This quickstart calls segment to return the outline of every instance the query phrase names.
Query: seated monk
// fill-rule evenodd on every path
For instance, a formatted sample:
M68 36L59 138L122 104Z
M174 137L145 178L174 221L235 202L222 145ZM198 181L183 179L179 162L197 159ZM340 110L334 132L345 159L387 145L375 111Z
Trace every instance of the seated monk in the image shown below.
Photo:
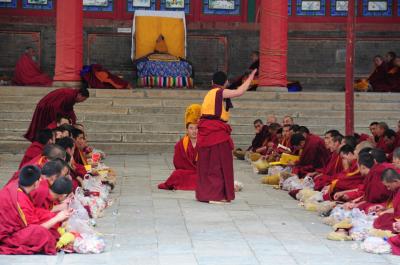
M288 115L287 115L283 117L282 125L284 126L286 125L290 125L290 126L294 124L294 121L292 117Z
M278 143L288 148L291 148L290 140L292 135L292 133L290 129L292 125L288 124L284 124L282 128L282 137L280 142Z
M66 155L66 160L69 164L71 170L70 173L72 179L74 190L79 186L81 186L84 177L87 173L87 172L84 166L78 163L74 160L74 156L75 148L76 148L75 143L73 139L69 137L64 137L64 138L57 140L56 144L60 146L65 149L67 156Z
M358 165L359 173L363 178L363 179L362 183L357 186L356 188L350 189L346 189L347 187L346 186L342 187L344 190L341 191L333 189L333 200L337 201L346 202L354 200L359 198L363 196L364 194L364 186L365 178L369 173L371 169L374 165L374 160L372 156L367 152L363 152L365 153L361 153L358 157Z
M266 121L266 125L269 126L274 123L278 123L278 121L277 117L273 114L269 114L268 116L267 114Z
M387 153L387 147L385 143L384 136L385 132L389 129L389 126L384 122L379 122L376 127L376 131L375 131L377 138L376 144L376 148L378 148L382 150L386 153Z
M235 89L240 86L243 82L243 81L247 79L248 75L250 74L252 70L260 68L259 67L259 52L257 51L253 51L251 55L251 64L244 74L236 78L232 82L229 86L229 89ZM255 78L253 81L249 90L251 91L255 91L257 89L258 85L258 71Z
M392 164L387 163L386 156L382 150L378 149L373 149L367 152L361 150L359 157L363 154L369 154L373 157L374 161L374 165L369 171L367 175L364 180L363 186L362 188L363 196L354 200L345 206L350 209L354 208L358 208L365 211L367 213L374 212L376 206L378 205L385 204L387 200L392 196L392 192L385 187L381 180L381 176L383 171L388 168L395 168Z
M324 142L320 137L310 133L295 133L291 138L291 144L294 148L299 149L300 160L294 164L293 173L297 174L300 177L304 177L308 173L316 171L316 170L324 167L328 161L329 157L329 152L326 148Z
M57 212L68 208L67 205L67 201L63 204L54 205L55 202L61 202L64 198L64 197L72 192L72 181L68 179L69 182L63 180L57 184L54 188L55 191L53 191L53 185L58 178L65 177L69 172L69 168L67 163L63 160L58 159L51 161L47 162L43 167L41 171L41 175L40 182L38 188L32 191L31 195L32 201L35 207L49 210L53 212ZM64 191L60 193L61 189Z
M65 137L72 137L72 132L74 128L72 125L68 124L64 124L54 129L55 135L55 140L61 139Z
M400 58L395 58L393 61L393 67L391 68L387 67L387 72L385 78L380 82L376 82L373 88L374 91L379 92L399 92L400 90Z
M57 114L56 116L56 120L51 123L47 126L48 129L52 129L53 130L60 126L65 124L70 125L71 125L71 121L68 116L60 114Z
M372 136L375 144L376 143L379 141L379 137L378 137L376 132L378 124L380 124L376 121L372 122L371 122L369 126L369 129L372 135Z
M74 161L79 164L84 166L89 164L88 163L87 158L87 152L86 154L85 149L87 146L86 140L85 138L85 134L82 130L75 128L72 132L72 136L75 142Z
M392 237L388 239L388 242L391 246L393 256L394 255L400 255L400 235L398 235L393 237ZM400 234L400 220L399 222L395 222L393 225L393 229L396 233Z
M19 170L25 164L30 161L34 158L41 154L45 145L54 143L53 142L53 134L51 130L49 129L43 129L38 132L36 139L27 149L21 162L20 161Z
M27 47L24 54L18 60L15 68L13 80L12 80L15 85L24 86L52 86L52 79L47 75L40 70L39 66L36 61L37 59L35 50L31 47Z
M89 65L85 65L81 72L81 76L84 81L88 83L89 88L104 89L132 89L132 85L121 77L113 74L107 70L100 64L93 64Z
M393 192L393 197L389 200L391 205L385 205L388 207L381 206L375 210L379 212L379 216L374 222L374 228L384 230L389 230L393 232L398 232L394 230L394 223L400 222L400 176L399 171L394 169L389 168L384 170L381 176L381 180L386 187Z
M256 152L261 154L265 156L267 156L271 155L278 145L279 143L278 132L281 126L277 123L271 123L268 127L268 136L264 141L262 147L256 149Z
M322 189L323 194L323 198L326 200L338 200L336 199L342 195L337 195L335 199L335 195L339 192L356 189L362 185L364 181L364 175L360 173L359 164L358 166L357 157L354 152L354 148L349 145L343 145L340 150L340 156L343 163L343 171L337 174L332 177L332 181L327 186Z
M59 235L55 228L72 215L72 210L64 210L56 214L44 209L36 208L33 204L30 197L30 193L38 187L41 173L39 168L35 166L29 165L21 169L18 181L4 187L0 192L0 254L47 254L56 255L56 243Z
M391 129L387 129L389 130L386 130L383 136L384 141L385 145L385 149L384 150L388 158L388 161L392 161L393 157L393 152L399 145L400 147L400 139L395 131Z
M252 141L251 145L247 148L247 152L256 152L256 150L262 147L264 142L269 136L268 126L264 125L261 119L256 119L253 123L255 131L255 136ZM243 160L245 156L246 151L241 150L243 149L237 148L233 153L234 156L239 159Z
M393 152L393 157L392 162L395 167L395 168L400 169L400 147L397 147Z
M331 154L327 163L323 168L319 169L315 172L306 175L313 177L315 185L314 188L315 190L320 191L332 181L334 176L339 173L343 171L343 166L342 159L339 153L341 147L341 143L343 139L343 137L338 130L330 130L325 133L324 140L325 146L331 153Z
M66 158L66 154L65 150L61 147L55 144L48 144L44 146L42 153L31 160L22 165L22 167L28 165L34 165L38 167L40 170L44 165L44 164L48 162L56 159L60 159L65 160ZM19 173L20 169L13 174L13 175L7 183L6 185L10 184L11 182L15 182L18 178Z
M187 132L185 136L175 145L174 157L173 161L175 169L169 178L165 182L158 185L158 189L179 190L195 190L198 176L197 173L197 166L196 166L198 157L197 144L197 135L198 131L197 126L201 113L201 105L193 104L187 108L185 117Z
M376 84L384 81L386 76L387 70L387 66L385 62L383 61L383 57L379 55L376 55L373 60L374 68L373 72L369 75L369 77L365 79L357 80L353 88L357 91L366 91L371 90L374 85Z

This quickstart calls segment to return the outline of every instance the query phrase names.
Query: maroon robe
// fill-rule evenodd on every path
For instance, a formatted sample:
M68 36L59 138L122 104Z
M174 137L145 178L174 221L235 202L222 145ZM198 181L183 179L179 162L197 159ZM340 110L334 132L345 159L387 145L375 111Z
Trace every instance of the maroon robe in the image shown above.
M43 150L44 146L44 145L38 142L33 142L27 149L21 162L20 161L19 169L21 169L23 165L30 161L41 154Z
M31 122L29 128L24 137L32 142L35 138L37 131L44 129L51 123L55 121L58 114L65 116L70 117L72 124L76 124L76 116L73 108L76 102L76 98L79 92L78 89L63 88L52 91L48 94L39 101L37 105Z
M44 156L40 155L36 156L36 157L29 161L24 164L22 164L21 168L25 166L26 165L33 165L38 167L41 169L48 161L48 159ZM13 181L18 179L20 170L17 170L9 180L6 185L7 185Z
M159 189L178 190L196 190L197 174L197 168L196 166L198 153L197 150L197 146L194 148L190 141L189 137L186 136L178 142L175 146L174 156L173 161L175 169L171 175L164 183L160 183L158 186Z
M201 119L198 126L198 138L197 142L198 148L198 159L197 168L198 178L196 190L196 199L203 202L216 201L220 201L224 200L229 201L234 200L235 196L234 187L233 156L232 152L233 148L233 143L230 136L231 128L228 124L219 120L205 119Z
M323 168L326 164L330 156L330 152L326 149L324 141L318 136L311 134L309 134L306 139L304 148L301 152L299 161L296 165L294 169L294 173L298 174L300 177L304 177L308 173L313 172L318 169Z
M397 236L389 238L388 241L389 245L390 244L392 248L392 254L396 255L400 255L400 235L397 235Z
M358 208L367 212L370 207L375 205L384 203L388 201L392 196L392 192L386 188L381 180L381 176L384 170L388 168L395 168L392 164L384 162L386 163L377 164L373 166L368 174L365 178L364 183L364 197L363 199L365 202L361 204Z
M400 221L400 189L398 189L393 195L393 196L392 200L391 200L394 211L393 213L386 213L379 216L374 222L374 228L384 230L389 230L393 232L395 232L393 229L393 223Z
M364 180L364 176L361 175L359 170L358 165L356 160L354 160L349 168L333 176L333 180L331 181L328 193L324 196L324 200L329 200L333 199L333 195L338 192L349 190L357 189L359 186L363 184Z
M88 86L92 88L103 89L108 89L112 88L119 89L125 89L129 88L129 83L121 78L111 73L98 64L92 64L90 67L90 71L84 72L82 75L83 79L90 85Z
M52 80L49 76L42 72L41 72L39 67L35 61L33 61L31 57L27 54L23 54L18 61L15 68L13 80L14 84L22 86L52 86Z
M15 181L13 185L9 185L0 190L0 254L32 254L39 253L56 255L56 244L58 237L55 230L52 229L48 230L40 225L56 215L45 210L36 209L30 200L29 196L19 189Z
M51 198L49 186L49 183L47 179L41 179L40 182L39 187L31 192L30 195L31 196L33 205L37 208L45 209L50 211L53 207L54 204Z
M393 68L386 72L386 73L383 79L379 80L380 81L373 82L372 87L373 85L373 91L380 92L399 92L400 90L400 71L398 67L393 67Z
M329 185L332 180L333 182L335 174L338 174L343 171L343 167L342 160L340 156L337 152L332 152L332 153L328 162L322 169L316 171L321 173L321 175L317 177L314 178L314 184L315 182L314 190L318 191L322 190L325 186Z

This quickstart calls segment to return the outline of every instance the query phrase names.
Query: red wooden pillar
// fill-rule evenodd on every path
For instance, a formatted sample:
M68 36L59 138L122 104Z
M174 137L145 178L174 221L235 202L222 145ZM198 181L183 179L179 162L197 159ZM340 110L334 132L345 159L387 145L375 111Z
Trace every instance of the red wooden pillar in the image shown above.
M83 53L83 0L56 0L57 6L56 33L56 55L55 72L54 81L80 81L79 71L82 69Z
M286 87L287 83L287 60L288 38L288 0L262 0L260 8L260 58L259 81L259 87Z
M346 135L354 135L354 91L353 87L354 73L354 60L355 32L355 0L349 0L348 3L347 31L346 48L346 71L345 90L346 88L345 97L345 117Z

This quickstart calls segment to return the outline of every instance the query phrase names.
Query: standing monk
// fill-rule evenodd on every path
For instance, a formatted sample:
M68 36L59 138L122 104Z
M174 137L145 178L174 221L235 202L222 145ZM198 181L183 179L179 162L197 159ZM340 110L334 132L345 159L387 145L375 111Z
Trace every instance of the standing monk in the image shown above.
M72 124L76 123L76 116L73 108L74 108L75 103L79 103L85 101L89 96L89 92L86 87L83 87L79 89L64 88L58 89L51 92L42 98L38 103L35 110L31 123L27 132L24 136L27 139L32 142L38 130L44 129L46 127L57 119L57 115L63 115L71 118Z
M247 91L258 69L254 69L251 73L246 81L235 90L231 90L225 89L228 83L226 74L223 72L218 72L213 75L212 89L206 95L203 102L201 112L202 115L198 127L198 148L199 158L197 166L198 180L196 190L196 199L202 202L230 202L235 198L234 189L233 157L232 153L233 147L233 143L230 136L231 128L227 123L229 120L229 109L233 107L229 98L239 97Z
M179 190L196 190L197 174L197 166L196 166L198 157L197 146L197 135L198 131L197 126L201 113L201 105L193 104L186 109L185 121L187 132L185 136L175 145L174 157L173 161L175 169L169 178L165 182L158 185L158 189Z

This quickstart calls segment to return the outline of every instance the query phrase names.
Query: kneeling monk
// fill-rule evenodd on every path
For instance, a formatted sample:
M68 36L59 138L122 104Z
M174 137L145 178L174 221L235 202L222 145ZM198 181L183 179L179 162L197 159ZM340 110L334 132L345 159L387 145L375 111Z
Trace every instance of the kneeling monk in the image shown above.
M196 167L198 155L197 148L197 124L200 117L201 110L201 106L197 104L193 104L187 108L185 117L187 133L175 146L174 157L173 161L175 169L169 178L165 182L158 185L158 189L179 190L196 190L197 174L197 167Z
M38 187L41 173L40 169L35 166L28 165L22 169L19 175L19 181L6 186L0 192L0 254L33 254L37 253L48 254L56 254L56 243L59 235L55 228L59 223L69 218L72 214L72 210L64 210L56 214L44 209L35 208L30 198L30 193Z
M253 79L257 69L254 69L248 78L238 89L234 90L225 89L228 83L226 74L222 72L215 73L213 77L212 88L206 95L203 102L201 112L202 115L198 127L198 150L199 154L198 167L198 180L196 190L196 199L202 202L229 202L235 198L234 187L233 160L233 143L230 136L231 128L227 123L229 119L229 108L233 108L229 98L239 97L247 91ZM222 106L225 98L226 106Z

